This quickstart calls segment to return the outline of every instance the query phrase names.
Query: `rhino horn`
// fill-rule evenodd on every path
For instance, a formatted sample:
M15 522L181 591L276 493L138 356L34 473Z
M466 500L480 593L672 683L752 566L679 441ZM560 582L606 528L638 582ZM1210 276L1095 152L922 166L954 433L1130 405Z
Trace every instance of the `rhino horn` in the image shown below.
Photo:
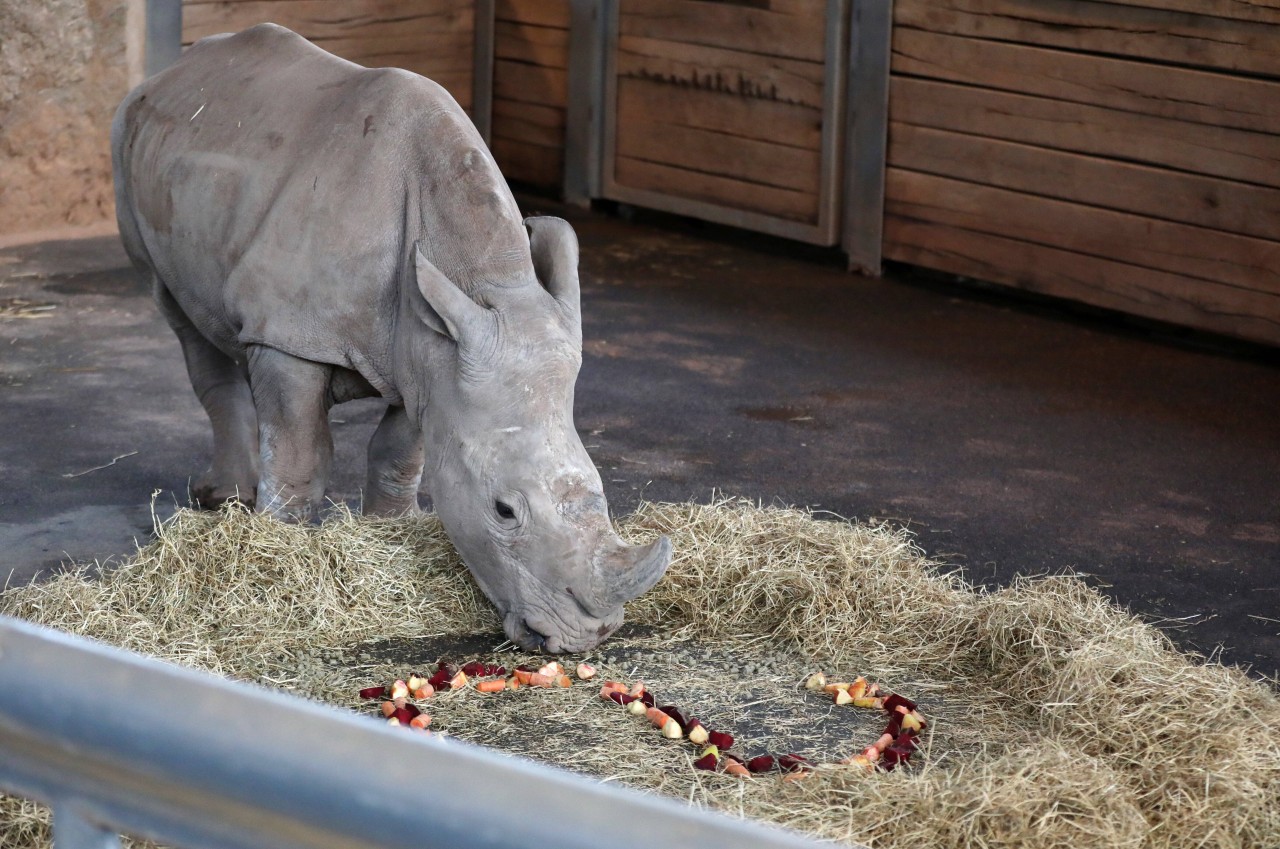
M663 536L646 545L627 545L615 537L607 542L596 558L596 584L593 601L600 612L612 611L649 590L666 572L672 556L672 547L669 537Z
M472 338L489 325L489 311L472 300L467 294L444 275L423 253L419 245L415 244L415 265L417 286L425 302L425 309L418 310L420 316L425 323L437 332L459 342L466 338Z
M580 286L578 274L579 249L575 232L566 220L550 216L526 217L524 224L529 234L531 255L537 278L551 295L575 316L580 314Z

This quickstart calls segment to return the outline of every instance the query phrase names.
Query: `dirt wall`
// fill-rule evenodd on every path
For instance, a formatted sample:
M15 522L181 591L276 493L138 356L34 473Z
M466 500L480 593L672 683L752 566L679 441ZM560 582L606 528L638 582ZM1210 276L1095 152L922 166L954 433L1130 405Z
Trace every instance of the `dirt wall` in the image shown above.
M0 240L31 232L90 227L114 220L109 145L109 128L114 109L129 87L129 52L126 48L130 0L44 0L40 3L0 0Z

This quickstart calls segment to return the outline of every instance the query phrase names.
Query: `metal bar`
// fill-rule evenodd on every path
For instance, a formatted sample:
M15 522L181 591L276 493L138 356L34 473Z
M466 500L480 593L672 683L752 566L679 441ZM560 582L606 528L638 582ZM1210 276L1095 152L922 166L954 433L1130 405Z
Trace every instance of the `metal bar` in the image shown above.
M581 206L588 206L592 197L600 197L600 176L602 149L603 96L605 81L605 35L606 13L601 0L570 0L570 21L568 75L569 92L567 105L563 194L566 201Z
M817 231L814 238L809 240L825 246L835 245L840 240L840 232L843 186L843 156L844 152L848 34L849 30L849 0L828 0L826 11L824 81L824 99L822 135L819 211Z
M854 0L850 41L848 130L847 134L843 248L847 253L850 270L873 276L881 274L884 204L885 161L886 157L892 20L892 0Z
M144 69L146 76L150 77L170 66L182 55L182 0L146 0L145 15Z
M452 847L588 849L605 843L619 849L650 847L750 846L765 849L815 847L819 844L796 835L592 781L583 777L447 739L417 735L335 709L160 662L0 616L0 789L55 804L74 799L94 814L91 822L170 845L214 849L335 849L411 843L423 849Z
M121 845L120 836L110 829L89 820L73 801L67 801L55 804L53 815L53 839L57 849L120 849Z
M494 59L495 51L495 0L475 0L473 5L474 25L472 120L486 144L491 145Z

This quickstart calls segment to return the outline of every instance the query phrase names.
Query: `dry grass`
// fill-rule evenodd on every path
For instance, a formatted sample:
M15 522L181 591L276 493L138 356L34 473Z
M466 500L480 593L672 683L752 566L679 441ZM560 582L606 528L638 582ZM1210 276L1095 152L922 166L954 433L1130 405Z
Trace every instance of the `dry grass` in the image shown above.
M1072 577L1029 580L986 594L935 568L901 530L814 519L805 513L729 502L714 505L646 505L619 529L637 540L669 532L678 554L666 580L629 607L630 630L593 656L610 677L643 678L663 697L736 734L747 753L796 751L832 761L875 738L879 718L808 695L795 686L812 668L872 676L919 701L931 721L927 749L907 770L870 775L828 765L799 783L758 776L746 781L690 770L692 748L671 743L583 687L485 695L470 691L442 695L428 703L436 727L463 738L731 813L794 827L825 838L874 846L1185 849L1280 846L1280 701L1272 689L1231 669L1178 653L1161 633L1125 613ZM304 528L233 510L220 515L180 512L131 562L95 581L74 573L0 595L1 611L235 678L260 681L358 710L357 687L389 680L441 657L522 662L522 655L494 651L501 639L496 617L461 568L435 520L379 521L338 514L319 528ZM28 847L47 840L40 809L9 799L0 801L0 848Z

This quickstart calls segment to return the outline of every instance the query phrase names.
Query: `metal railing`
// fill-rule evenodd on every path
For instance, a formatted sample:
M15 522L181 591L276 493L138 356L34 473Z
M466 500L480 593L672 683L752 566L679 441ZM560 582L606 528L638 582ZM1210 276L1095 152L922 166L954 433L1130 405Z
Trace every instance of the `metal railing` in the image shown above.
M741 821L455 741L406 733L363 717L251 685L236 683L0 616L0 790L52 805L56 849L119 849L119 832L187 849L329 849L380 846L516 849L610 847L750 847L799 849L819 845L793 833Z

